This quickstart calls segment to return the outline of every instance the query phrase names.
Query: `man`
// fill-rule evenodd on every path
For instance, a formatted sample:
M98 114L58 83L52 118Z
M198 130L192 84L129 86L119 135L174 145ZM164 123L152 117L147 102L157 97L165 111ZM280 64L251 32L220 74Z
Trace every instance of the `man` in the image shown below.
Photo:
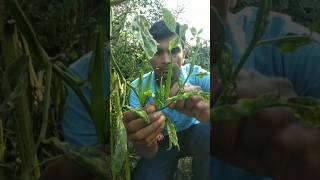
M62 127L63 129L64 140L74 147L81 147L97 145L97 141L96 130L93 121L90 116L87 112L84 106L74 91L67 85L68 95L66 101ZM91 59L92 53L88 53L72 64L71 64L69 68L71 71L73 73L82 80L87 80L89 72L90 61ZM107 61L108 56L108 52L106 49L104 54L105 58L105 72L103 84L104 88L104 99L107 101L109 94L109 76L108 72L109 68ZM87 83L85 83L80 87L85 97L89 100L91 99L91 94L92 94L90 85Z
M320 133L319 129L296 118L290 109L279 107L261 109L252 117L234 121L225 122L213 125L212 142L213 157L212 164L211 178L222 180L245 180L276 179L313 180L320 179ZM320 98L320 79L319 62L320 56L319 52L320 48L318 44L312 43L297 49L294 53L284 54L273 44L262 46L253 51L246 68L257 70L242 70L237 79L236 99L253 98L271 91L278 91L282 97L311 96ZM229 1L221 0L215 0L212 2L224 19L226 28L226 39L232 48L233 62L237 63L252 37L257 8L247 8L236 14L228 13ZM277 37L286 35L290 33L299 34L308 33L307 29L291 21L290 17L277 13L271 13L269 26L265 31L264 39ZM216 65L212 69L214 79L212 88L213 101L221 92L221 84L218 71ZM181 107L188 107L188 104L199 104L189 112L193 113L204 108L194 96L186 100L178 102ZM214 33L213 38L216 42L221 36L215 20L213 26ZM317 38L318 34L313 34L313 38Z
M89 146L95 146L103 152L107 154L108 150L107 145L99 145L97 139L96 130L92 119L86 110L84 106L74 91L68 86L66 86L68 94L66 101L64 112L64 117L62 124L64 139L65 141L74 147L79 148ZM90 180L95 178L94 175L87 170L82 168L71 160L64 158L62 158L51 163L41 175L41 180L67 180L71 179L84 180ZM91 51L90 53L86 54L76 61L69 66L71 72L82 80L87 80L89 71L90 62L92 55ZM108 51L106 48L104 53L105 67L105 74L103 83L104 87L104 97L107 101L109 94L109 76L108 72L109 70L109 66L107 62L108 55ZM85 83L80 88L87 99L90 100L91 96L91 87Z
M213 128L213 154L215 159L212 163L213 167L212 178L224 180L235 179L239 180L256 179L270 179L264 176L274 177L276 179L320 179L320 133L318 128L296 119L292 111L286 108L267 108L258 112L255 116L237 121L215 124ZM237 99L256 97L264 93L276 90L284 97L307 96L320 97L320 72L319 68L320 48L319 44L312 43L297 49L294 53L286 54L273 44L264 45L257 48L253 51L246 66L247 69L254 69L258 71L242 72L237 81ZM253 35L253 29L257 12L257 8L246 8L235 15L228 12L230 0L213 0L213 4L218 10L225 22L226 28L226 41L231 45L234 63L238 62ZM297 34L310 33L310 31L302 26L293 22L288 16L274 12L270 14L268 27L262 39L274 38L291 34ZM215 17L213 26L214 42L222 36L217 24L217 20ZM313 38L318 38L319 34L313 34Z
M129 112L124 115L124 121L129 140L133 143L137 151L142 157L133 173L133 179L138 180L150 179L157 180L164 180L172 177L177 165L179 158L186 156L192 156L192 171L193 175L192 179L200 179L204 180L209 179L209 150L210 136L209 131L210 127L208 123L208 118L201 122L183 112L179 112L169 108L167 108L162 111L157 111L154 105L155 99L150 97L147 104L144 108L151 120L151 124L147 124L133 112ZM150 29L150 33L159 44L157 52L150 61L154 71L144 75L143 86L145 89L149 76L152 76L150 89L152 92L159 91L159 85L162 78L165 83L167 79L168 67L170 63L169 41L174 38L175 34L169 30L163 21L159 21L152 25ZM177 87L176 81L179 79L178 75L182 80L186 79L190 68L190 64L184 65L185 49L181 46L171 51L173 63L179 68L173 71L172 86ZM202 91L210 91L210 76L208 75L202 78L193 75L206 71L199 66L195 66L191 76L187 83L189 89L197 89L196 86L200 87ZM174 145L171 150L167 150L169 144L168 139L167 130L163 131L166 117L170 118L175 124L179 141L180 152ZM141 107L138 97L132 92L130 96L130 105L135 108ZM163 133L165 135L163 141L158 142L158 137ZM137 87L138 79L132 82L133 86ZM180 25L177 22L176 31L178 33L180 29ZM204 113L209 114L209 105ZM175 88L172 88L172 94L176 92Z

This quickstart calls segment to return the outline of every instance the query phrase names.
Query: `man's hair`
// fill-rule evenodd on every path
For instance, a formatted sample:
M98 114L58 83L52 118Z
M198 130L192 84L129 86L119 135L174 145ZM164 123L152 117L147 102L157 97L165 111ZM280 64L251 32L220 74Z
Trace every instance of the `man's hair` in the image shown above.
M152 25L149 31L150 33L157 42L158 40L158 42L164 39L166 39L172 37L174 35L176 35L171 31L170 31L163 20L160 20ZM180 30L181 25L177 22L175 31L178 35ZM184 48L184 44L186 38L184 36L180 38L184 41L183 43L182 41L182 48Z

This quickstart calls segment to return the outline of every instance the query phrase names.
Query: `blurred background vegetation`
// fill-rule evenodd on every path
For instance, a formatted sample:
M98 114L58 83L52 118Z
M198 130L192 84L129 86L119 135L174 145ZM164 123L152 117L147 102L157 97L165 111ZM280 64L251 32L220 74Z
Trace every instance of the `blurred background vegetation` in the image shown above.
M286 14L291 16L293 20L294 21L299 23L315 31L320 32L320 21L319 17L320 13L320 1L318 0L272 0L273 10L274 11ZM259 2L259 0L238 0L237 4L236 5L232 10L232 12L237 12L247 6L258 6Z

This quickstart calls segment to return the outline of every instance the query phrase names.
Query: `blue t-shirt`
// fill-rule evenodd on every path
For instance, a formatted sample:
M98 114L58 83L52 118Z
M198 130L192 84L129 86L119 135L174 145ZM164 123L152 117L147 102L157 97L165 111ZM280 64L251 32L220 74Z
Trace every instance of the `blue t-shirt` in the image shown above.
M169 108L165 108L163 111L166 116L167 117L171 119L174 123L177 131L181 131L186 129L192 125L195 124L199 123L199 121L192 117L186 115L175 110ZM199 66L195 65L192 73L190 77L186 83L186 85L200 86L203 92L208 92L210 91L210 73L203 69ZM145 91L149 76L152 76L150 88L151 93L159 92L159 88L156 84L154 71L153 71L143 75L143 79L142 84L143 90ZM189 72L191 66L190 64L186 64L180 68L179 73L180 76L182 81L186 79ZM141 107L139 100L139 99L135 93L131 90L130 97L130 106L137 108ZM147 99L147 104L151 104L155 102L155 101L154 97L149 97L148 101ZM138 78L132 82L132 87L137 87L138 82ZM197 76L195 76L199 73L208 73L203 75L205 75L206 76L200 78ZM166 129L163 134L167 134Z
M64 140L70 144L76 147L91 146L97 144L97 139L96 130L92 119L86 110L84 106L74 91L68 86L66 86L68 95L66 101L62 126L63 130ZM87 80L88 76L88 72L92 53L88 53L75 62L68 67L74 75L79 77L79 79L83 80ZM105 71L104 86L104 92L105 98L107 101L109 94L109 67L107 61L108 54L106 49L105 51L105 59L104 57L106 67ZM87 99L90 103L91 95L91 87L89 83L84 83L80 88Z
M300 96L312 96L320 99L320 44L312 43L301 47L292 53L288 54L282 53L278 47L272 44L268 44L257 47L251 54L245 67L254 69L267 76L275 76L288 78L291 81L296 92ZM232 48L233 54L233 59L234 63L237 63L248 46L253 35L254 31L255 18L257 13L258 8L248 7L236 14L228 14L228 23L226 37ZM280 13L272 12L269 19L269 24L262 39L267 39L285 36L289 34L310 34L310 30L298 24L293 22L289 16ZM255 176L248 172L216 159L212 161L213 168L212 169L212 179L227 180L260 180L271 179L271 178ZM319 33L312 33L312 38L319 40Z

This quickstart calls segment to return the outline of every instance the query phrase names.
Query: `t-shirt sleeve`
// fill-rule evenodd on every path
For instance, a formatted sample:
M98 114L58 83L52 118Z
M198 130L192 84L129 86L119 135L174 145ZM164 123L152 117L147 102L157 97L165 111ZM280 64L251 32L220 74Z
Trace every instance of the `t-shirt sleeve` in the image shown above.
M208 92L210 91L210 72L209 72L206 70L197 65L195 65L194 68L192 75L190 77L190 82L192 85L199 86L201 87L203 91Z
M67 89L67 97L64 109L64 113L62 125L63 131L64 140L73 146L78 147L89 146L98 144L95 126L93 120L89 114L79 98L72 88L65 84ZM78 78L82 80L86 80L88 76L88 70L90 62L91 57L91 53L88 53L71 65L69 68L74 75L78 76ZM87 100L90 102L92 92L89 83L84 83L80 88ZM109 95L109 80L108 67L106 64L106 71L104 81L104 93L106 99Z
M297 49L294 53L285 55L285 54L282 55L283 67L287 78L291 80L296 91L299 96L310 96L320 98L320 45L315 43L310 44L306 45Z
M282 60L285 73L292 83L296 91L299 96L310 96L320 98L320 43L319 45L320 40L320 36L317 32L312 32L307 28L299 24L294 22L291 19L285 22L284 28L284 32L287 36L287 34L296 34L300 35L305 34L311 34L311 38L318 42L313 42L306 45L300 47L290 54L280 53L282 54L281 58Z
M269 44L257 47L254 52L251 53L255 60L255 68L264 74L270 76L278 76L288 78L292 83L296 92L300 96L310 96L320 98L320 90L319 92L320 84L320 44L313 42L297 48L293 52L287 53L282 52L276 44ZM277 38L289 35L303 35L307 34L309 35L318 42L320 42L320 36L318 33L312 32L304 26L298 23L294 22L290 16L281 13L271 12L269 20L269 24L265 32L263 39ZM243 25L246 36L246 42L250 42L253 33L252 29L254 28L255 16L257 12L257 8L247 8L239 14L239 22Z
M71 88L67 86L68 98L67 96L66 102L63 119L63 125L62 123L63 130L64 140L73 146L78 147L89 146L97 144L97 139L95 127L93 121L91 117L86 110L84 106L78 97L75 93ZM81 88L87 98L91 96L89 87L85 86Z
M284 53L277 45L273 44L272 49L272 54L273 54L269 60L269 62L272 57L274 66L274 72L277 75L283 76L287 78L291 81L293 85L295 90L299 96L310 96L320 98L320 67L320 47L319 43L311 42L311 43L301 46L297 48L293 51L289 53ZM281 36L296 35L302 35L306 34L311 35L311 38L319 42L320 42L320 37L318 33L312 32L307 28L297 23L292 21L292 19L285 15L277 14L272 18L273 22L270 26L269 31L278 33L268 33L271 35L273 34Z
M136 108L140 108L141 106L140 101L139 103L139 99L136 93L131 89L130 91L130 95L129 102L131 107ZM134 87L135 87L136 81L134 81L130 84Z

